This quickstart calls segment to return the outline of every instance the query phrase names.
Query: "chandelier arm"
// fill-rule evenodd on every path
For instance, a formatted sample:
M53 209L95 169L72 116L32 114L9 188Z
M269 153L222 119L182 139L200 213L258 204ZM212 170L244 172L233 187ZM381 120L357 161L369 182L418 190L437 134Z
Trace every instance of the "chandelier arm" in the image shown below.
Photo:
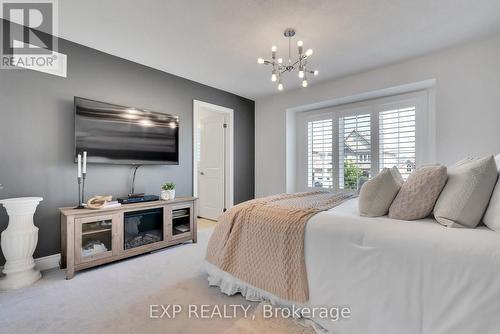
M300 60L295 61L291 66L293 67L294 70L299 63L300 65Z

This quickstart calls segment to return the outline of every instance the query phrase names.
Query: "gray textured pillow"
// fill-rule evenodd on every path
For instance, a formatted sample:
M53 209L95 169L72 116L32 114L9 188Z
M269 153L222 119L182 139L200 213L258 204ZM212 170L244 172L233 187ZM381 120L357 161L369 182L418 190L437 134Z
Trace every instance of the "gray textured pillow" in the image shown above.
M421 219L426 217L431 214L435 204L447 180L447 167L440 165L432 165L422 167L413 172L402 186L399 192L389 208L389 217L394 219L409 220Z
M462 227L475 228L480 221L484 213L490 199L498 174L495 161L492 155L484 158L472 160L467 160L463 161L449 169L448 176L448 181L435 204L434 215L437 221L442 224L449 227Z
M385 168L376 176L362 185L359 196L359 207L360 215L365 216L374 217L386 215L392 202L400 189L403 182L401 175L396 167L391 168Z
M483 219L484 224L493 230L500 232L500 177L497 182L492 195L487 209ZM500 153L495 158L498 172L500 173Z

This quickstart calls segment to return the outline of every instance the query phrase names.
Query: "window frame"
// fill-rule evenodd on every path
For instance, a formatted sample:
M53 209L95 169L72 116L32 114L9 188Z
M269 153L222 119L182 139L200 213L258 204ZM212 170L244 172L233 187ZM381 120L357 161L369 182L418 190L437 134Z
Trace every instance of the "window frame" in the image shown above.
M370 114L370 129L371 149L370 154L371 162L371 176L377 175L380 169L379 140L379 113L388 110L405 108L411 106L415 106L415 161L417 168L430 160L430 136L428 101L428 92L423 90L414 92L373 99L327 108L301 112L297 113L296 120L296 190L301 191L308 191L321 189L332 191L347 191L339 187L339 165L340 161L339 152L339 118L363 114ZM324 188L308 187L308 122L332 119L332 167L333 188Z

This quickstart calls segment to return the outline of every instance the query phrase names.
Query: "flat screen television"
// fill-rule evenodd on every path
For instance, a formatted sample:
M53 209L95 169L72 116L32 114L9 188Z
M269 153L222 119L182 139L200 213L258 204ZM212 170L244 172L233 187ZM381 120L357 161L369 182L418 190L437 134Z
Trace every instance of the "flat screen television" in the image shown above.
M75 156L86 150L88 156L87 161L91 163L122 164L138 165L149 164L177 165L179 160L179 117L167 114L129 107L122 106L75 97L74 102L75 130Z

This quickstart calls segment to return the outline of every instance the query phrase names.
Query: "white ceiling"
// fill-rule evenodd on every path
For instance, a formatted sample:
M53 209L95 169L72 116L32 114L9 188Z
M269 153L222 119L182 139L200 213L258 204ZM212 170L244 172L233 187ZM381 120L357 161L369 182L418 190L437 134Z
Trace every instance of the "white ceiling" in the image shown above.
M297 37L304 41L305 47L315 49L310 63L320 71L320 76L311 81L327 80L424 54L460 43L500 32L500 0L265 0L104 0L59 0L59 35L69 40L170 73L250 98L254 98L277 93L275 84L270 81L270 69L256 63L258 57L269 57L271 44L278 45L278 56L285 56L287 41L282 34L285 27L294 27L297 31ZM294 73L284 82L286 89L298 87L300 82Z

